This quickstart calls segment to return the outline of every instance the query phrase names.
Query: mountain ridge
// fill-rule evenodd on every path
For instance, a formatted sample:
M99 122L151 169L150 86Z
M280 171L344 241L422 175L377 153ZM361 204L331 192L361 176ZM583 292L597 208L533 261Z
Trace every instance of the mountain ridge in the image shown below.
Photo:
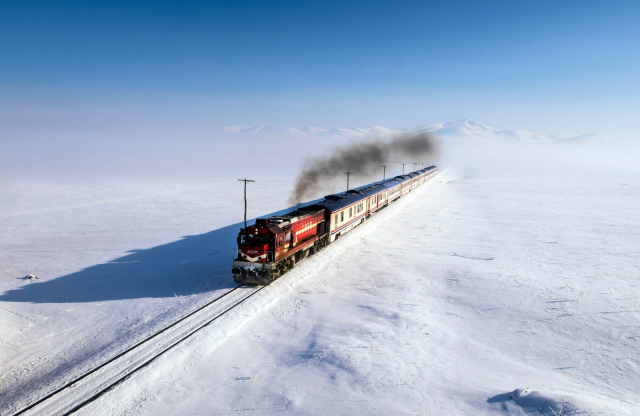
M224 128L222 132L228 135L246 137L287 137L310 138L318 137L334 139L356 139L368 137L383 137L408 131L429 133L443 138L452 137L480 137L485 139L519 141L531 141L550 142L564 144L581 144L600 145L610 142L610 138L601 134L589 133L576 136L564 136L540 134L526 131L502 129L492 127L467 119L463 119L433 124L410 130L398 130L376 125L362 128L353 127L328 129L319 127L311 127L297 128L289 126L274 125L270 126L252 126L237 125Z

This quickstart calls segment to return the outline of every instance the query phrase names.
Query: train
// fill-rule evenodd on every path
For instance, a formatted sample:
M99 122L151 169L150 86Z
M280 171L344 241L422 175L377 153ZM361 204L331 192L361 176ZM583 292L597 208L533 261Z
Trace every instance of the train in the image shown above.
M252 285L268 285L291 269L302 260L318 252L364 222L377 212L409 193L436 175L439 171L435 165L419 170L337 194L328 195L322 200L300 208L286 214L256 219L255 224L240 229L237 239L237 256L233 261L232 273L235 282Z

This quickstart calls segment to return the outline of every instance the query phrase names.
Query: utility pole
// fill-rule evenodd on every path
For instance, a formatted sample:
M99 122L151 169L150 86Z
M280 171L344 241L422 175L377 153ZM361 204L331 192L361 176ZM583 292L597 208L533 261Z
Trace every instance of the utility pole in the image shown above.
M404 167L406 164L407 163L402 163L402 173L404 176Z
M425 163L421 162L422 168L420 169L424 169L424 164Z
M415 173L416 169L417 162L414 162L414 171Z
M389 167L386 165L381 166L383 167L383 182L385 181L386 177L386 167Z
M345 172L345 173L347 176L347 192L349 189L349 178L352 173L353 175L353 172Z
M244 228L246 231L247 225L247 183L250 182L254 182L256 181L252 180L244 178L245 179L238 179L238 181L240 181L244 182Z

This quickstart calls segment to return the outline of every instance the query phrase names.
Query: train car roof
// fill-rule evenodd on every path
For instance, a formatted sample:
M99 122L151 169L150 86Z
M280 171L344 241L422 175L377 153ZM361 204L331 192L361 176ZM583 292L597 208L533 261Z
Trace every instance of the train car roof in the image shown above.
M367 196L371 196L377 194L386 190L386 189L388 189L381 184L375 184L360 190Z
M401 185L401 182L395 179L389 179L379 184L387 189L393 188L393 187Z
M427 173L435 169L437 166L430 166L415 172L411 172L405 175L400 175L389 179L349 190L343 193L328 195L324 197L324 200L308 206L304 208L322 207L327 209L331 212L341 209L365 199L370 196L381 192L385 190L399 185L404 182L411 180L423 173Z
M400 175L393 178L401 182L406 182L406 181L411 179L411 177L407 175Z
M323 201L313 204L313 206L318 206L323 207L327 209L331 212L338 210L363 200L368 196L359 190L351 190L357 192L348 192L343 194L339 194L329 195L325 196Z

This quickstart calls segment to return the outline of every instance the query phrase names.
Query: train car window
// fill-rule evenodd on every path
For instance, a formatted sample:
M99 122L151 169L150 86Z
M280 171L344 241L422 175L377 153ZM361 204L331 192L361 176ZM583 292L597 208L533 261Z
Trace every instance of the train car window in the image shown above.
M344 221L344 211L341 211L341 216L340 221Z
M285 235L285 242L287 242L291 241L291 232L287 232Z
M337 228L338 220L338 216L336 213L335 218L335 225Z
M352 217L352 207L350 207L349 212L349 217Z
M283 236L280 236L279 239L279 247L282 247L283 245Z

